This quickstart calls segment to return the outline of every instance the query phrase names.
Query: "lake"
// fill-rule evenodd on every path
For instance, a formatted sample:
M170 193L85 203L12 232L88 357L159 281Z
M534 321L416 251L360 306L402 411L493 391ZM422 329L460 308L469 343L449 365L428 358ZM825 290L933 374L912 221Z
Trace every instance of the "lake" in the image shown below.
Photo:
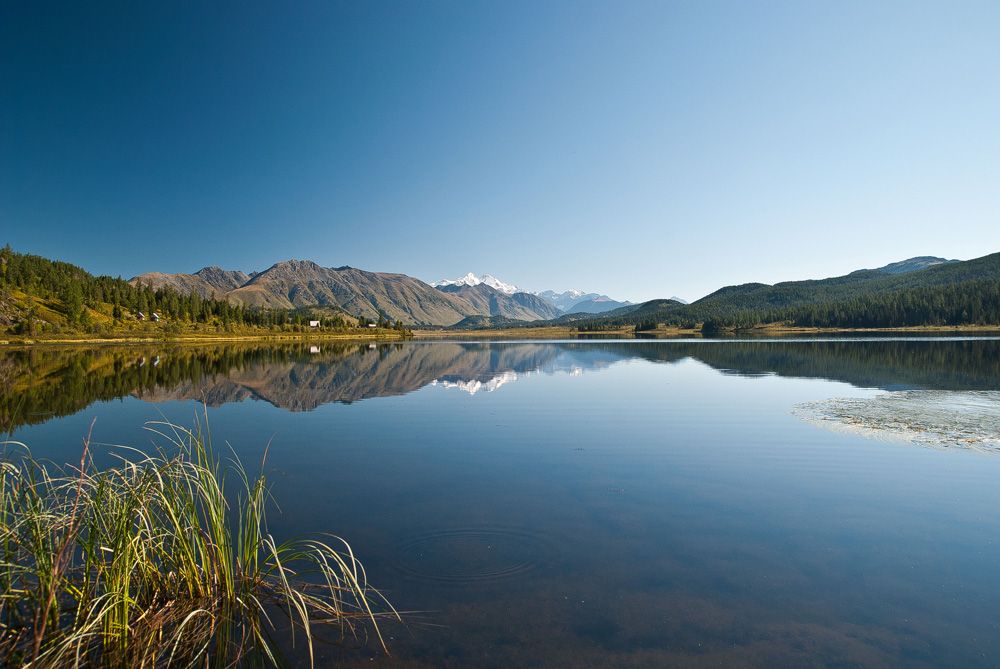
M574 666L579 667L744 666L988 667L1000 665L1000 339L911 337L870 339L597 341L541 342L172 346L0 349L0 428L39 457L76 462L89 431L94 442L145 447L162 441L143 424L164 419L189 428L205 411L217 451L226 441L252 470L263 459L285 474L274 479L271 530L280 538L313 531L333 533L349 541L373 583L404 615L405 623L385 626L389 658L372 643L360 650L323 647L318 665L428 667Z

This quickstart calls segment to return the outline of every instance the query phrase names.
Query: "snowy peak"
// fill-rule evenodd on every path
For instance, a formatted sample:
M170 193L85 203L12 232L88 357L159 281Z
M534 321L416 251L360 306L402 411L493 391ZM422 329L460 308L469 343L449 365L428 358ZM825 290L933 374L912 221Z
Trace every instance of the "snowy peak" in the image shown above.
M522 291L514 285L503 283L491 275L487 274L481 278L481 282L495 289L508 294L513 294Z
M597 293L587 293L581 290L569 290L559 293L552 290L546 290L535 294L545 299L562 308L562 303L571 304L584 299L588 299L588 296L598 297Z
M628 301L622 302L614 300L606 295L580 290L568 290L560 293L550 290L539 292L525 291L512 284L507 284L488 274L478 276L471 272L460 278L452 280L446 279L429 284L441 290L452 291L466 286L473 287L483 284L507 295L524 294L532 295L555 307L563 313L580 312L599 313L630 305Z
M453 280L444 279L430 284L432 286L438 288L446 286L473 286L484 284L506 294L511 295L520 291L516 286L502 282L488 273L480 277L471 272L460 278Z
M606 295L595 293L589 293L579 290L569 290L559 294L550 290L535 294L555 305L555 306L566 313L580 312L597 313L607 311L632 304L629 301L622 302L614 300Z
M470 272L464 276L454 280L443 280L430 284L434 287L439 287L453 285L458 286L462 286L466 285L471 286L479 285L481 281L476 275Z

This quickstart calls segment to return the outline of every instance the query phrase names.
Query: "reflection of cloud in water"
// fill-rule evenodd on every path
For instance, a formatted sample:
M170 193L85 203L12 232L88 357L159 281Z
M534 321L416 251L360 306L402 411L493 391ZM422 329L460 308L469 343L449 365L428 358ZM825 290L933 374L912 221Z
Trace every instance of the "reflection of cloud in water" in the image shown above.
M839 398L796 405L790 412L809 422L834 431L855 434L880 440L914 444L938 449L959 448L1000 455L1000 391L968 391L910 390L883 393L869 398Z

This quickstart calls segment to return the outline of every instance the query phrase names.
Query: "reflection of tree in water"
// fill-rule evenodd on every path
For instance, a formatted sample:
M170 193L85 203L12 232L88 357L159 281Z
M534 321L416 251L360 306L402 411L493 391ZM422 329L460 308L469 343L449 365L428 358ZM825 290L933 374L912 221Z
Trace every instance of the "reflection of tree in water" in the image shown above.
M17 364L10 358L0 358L0 433L7 433L14 428L12 421L15 410L13 403L17 399L13 391L13 386L15 378L20 375Z
M745 376L778 375L799 378L817 378L846 382L859 387L878 387L882 388L913 387L944 389L1000 389L1000 340L984 338L963 339L942 337L933 339L824 340L716 341L680 342L664 341L580 343L562 344L566 351L585 351L594 347L623 358L641 358L656 362L672 363L687 358L699 360L724 373Z
M524 371L537 368L559 354L557 350L545 345L417 344L326 343L319 345L266 345L242 344L156 348L151 346L111 346L74 349L21 349L9 351L0 360L6 373L7 385L0 408L0 418L5 431L78 412L94 402L133 396L149 401L190 400L205 401L210 407L254 397L293 411L308 410L329 402L351 402L373 397L403 394L418 389L445 375L457 375L470 380L488 380L500 370Z
M96 401L108 401L134 394L141 396L165 387L173 387L182 382L229 374L232 370L308 354L301 346L282 347L232 345L211 347L193 346L158 347L146 346L108 346L68 349L60 347L45 347L7 350L0 361L14 370L10 385L0 404L0 416L5 432L23 425L41 423L55 416L72 415Z
M859 387L894 388L973 389L983 390L1000 389L1000 341L989 339L941 339L908 339L859 341L735 342L704 346L691 355L718 369L742 375L774 374L802 378L819 378L846 382Z
M92 403L133 396L149 401L204 400L211 406L254 398L294 411L309 410L330 402L348 403L374 397L406 394L438 380L487 383L501 374L542 370L599 369L622 359L639 358L668 364L692 357L728 374L755 376L765 374L837 380L868 388L1000 389L1000 342L988 339L941 339L932 340L671 342L667 341L626 341L547 343L370 343L178 345L106 346L73 349L42 347L6 350L0 357L0 426L5 431L80 411Z

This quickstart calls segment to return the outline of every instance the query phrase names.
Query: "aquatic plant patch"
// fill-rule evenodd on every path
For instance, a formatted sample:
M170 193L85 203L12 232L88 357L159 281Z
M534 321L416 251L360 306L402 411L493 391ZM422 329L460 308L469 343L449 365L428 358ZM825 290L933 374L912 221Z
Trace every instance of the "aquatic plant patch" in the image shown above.
M881 393L869 398L834 398L822 401L802 403L795 406L791 413L808 422L827 429L861 435L873 439L911 443L927 447L942 449L956 448L969 449L991 454L1000 454L1000 391L907 390Z
M207 433L163 423L148 426L170 444L153 456L120 446L117 466L99 470L94 464L88 439L77 467L35 460L23 445L6 441L0 461L0 654L6 666L221 666L282 664L282 648L301 643L313 659L313 645L321 641L359 645L371 634L385 650L376 620L381 616L399 616L367 582L364 570L345 541L331 535L277 542L268 531L265 509L271 501L265 469L251 476L234 454L225 466L213 451ZM291 639L275 638L279 626Z

